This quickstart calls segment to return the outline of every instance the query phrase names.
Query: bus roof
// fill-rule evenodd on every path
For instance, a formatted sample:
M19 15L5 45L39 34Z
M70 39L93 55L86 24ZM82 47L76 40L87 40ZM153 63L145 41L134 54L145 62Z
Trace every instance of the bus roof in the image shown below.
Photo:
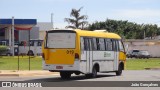
M71 32L75 32L78 33L76 34L80 36L93 37L101 37L110 38L117 39L121 39L121 38L118 34L106 32L102 32L90 31L77 29L73 30L72 28L72 30L63 29L59 30L52 30L47 32L62 32L60 31L64 32L63 31Z
M117 39L121 39L121 38L118 34L106 32L101 32L89 31L77 29L77 30L74 31L80 36L86 36L99 37L103 37Z

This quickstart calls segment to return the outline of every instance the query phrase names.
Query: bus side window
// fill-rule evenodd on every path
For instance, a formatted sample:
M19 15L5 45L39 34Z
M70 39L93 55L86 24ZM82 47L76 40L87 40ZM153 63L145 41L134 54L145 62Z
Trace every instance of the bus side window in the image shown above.
M87 45L89 45L88 40L87 38L84 38L84 50L88 51L89 50L89 46Z
M93 38L93 50L95 50L96 52L97 48L97 43L96 38Z
M99 41L100 46L99 44L100 48L100 50L103 50L104 52L105 48L105 44L103 43L105 43L103 38L100 38Z
M112 43L111 39L105 39L105 44L106 42L105 46L106 44L106 50L108 51L112 51L113 50Z
M84 39L85 38L81 37L81 43L80 41L81 46L81 50L84 50Z
M124 47L122 43L123 42L119 40L119 50L123 52L125 52Z
M116 39L117 51L120 51L119 46L119 41L117 40Z
M117 40L112 39L113 47L113 51L119 51L119 45Z

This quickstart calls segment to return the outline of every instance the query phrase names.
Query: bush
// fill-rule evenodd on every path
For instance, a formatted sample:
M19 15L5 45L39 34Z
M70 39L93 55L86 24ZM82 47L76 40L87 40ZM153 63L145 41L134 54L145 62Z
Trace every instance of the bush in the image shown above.
M5 53L3 52L7 52L8 48L7 46L0 46L0 54Z

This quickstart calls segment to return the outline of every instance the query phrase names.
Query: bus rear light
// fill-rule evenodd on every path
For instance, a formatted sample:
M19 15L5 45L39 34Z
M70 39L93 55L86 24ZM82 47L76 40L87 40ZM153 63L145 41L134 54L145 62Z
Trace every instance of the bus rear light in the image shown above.
M77 53L75 53L75 59L79 59L79 54Z

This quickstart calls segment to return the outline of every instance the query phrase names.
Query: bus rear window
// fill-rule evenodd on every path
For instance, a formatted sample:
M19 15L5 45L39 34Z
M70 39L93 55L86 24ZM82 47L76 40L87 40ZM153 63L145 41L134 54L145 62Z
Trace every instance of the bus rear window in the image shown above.
M48 33L47 38L47 45L46 43L47 47L48 48L75 48L76 34L74 33Z

